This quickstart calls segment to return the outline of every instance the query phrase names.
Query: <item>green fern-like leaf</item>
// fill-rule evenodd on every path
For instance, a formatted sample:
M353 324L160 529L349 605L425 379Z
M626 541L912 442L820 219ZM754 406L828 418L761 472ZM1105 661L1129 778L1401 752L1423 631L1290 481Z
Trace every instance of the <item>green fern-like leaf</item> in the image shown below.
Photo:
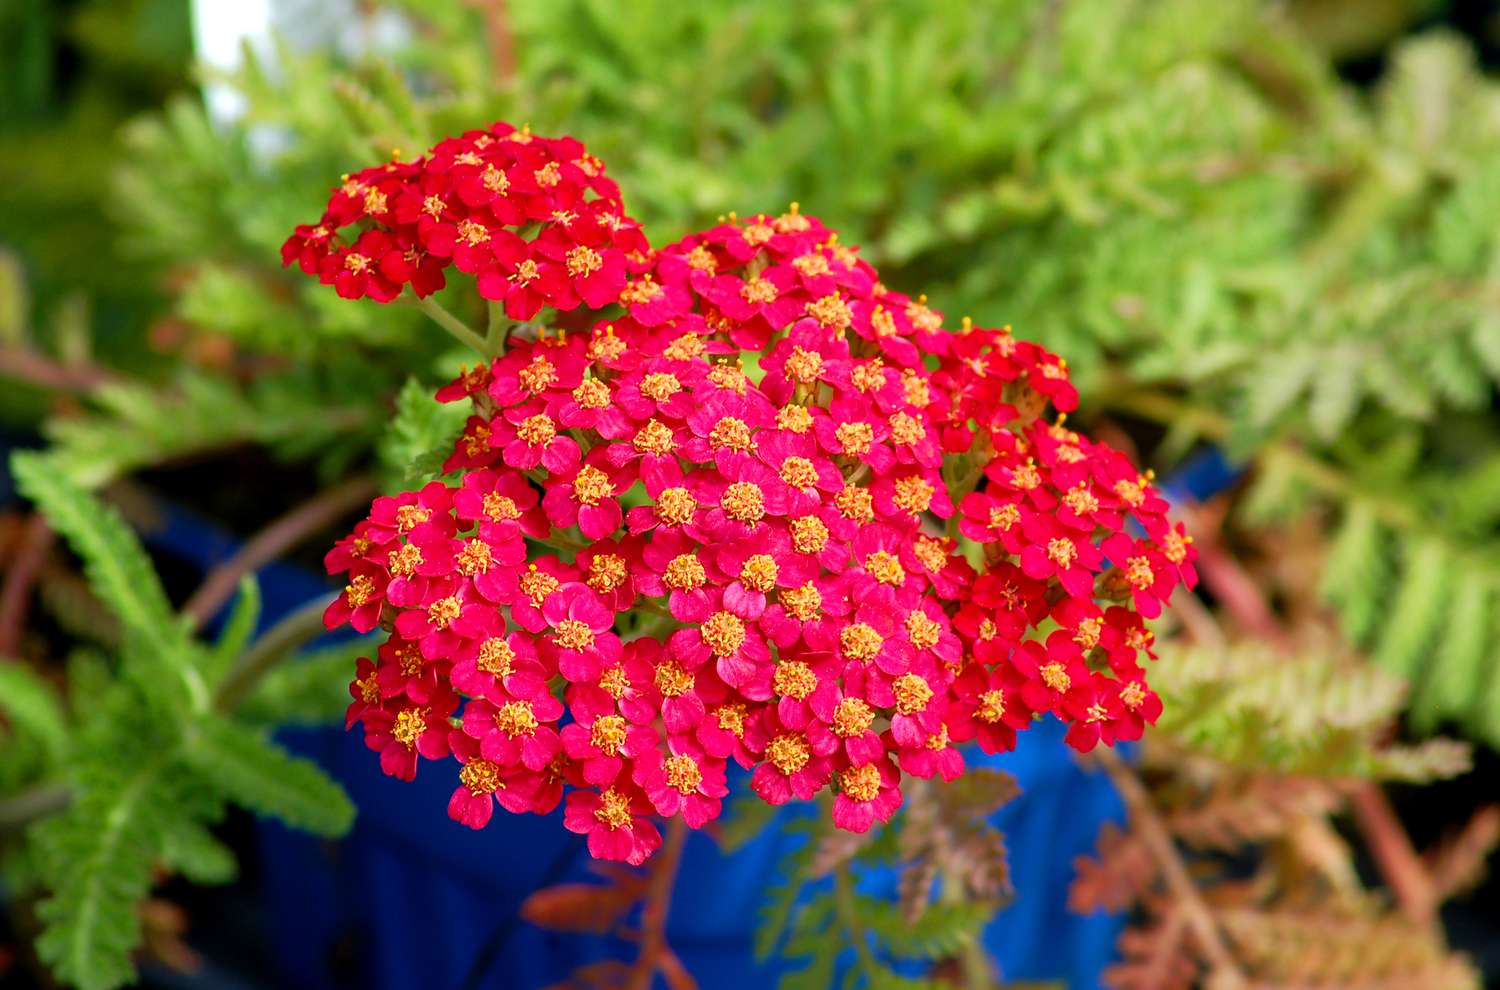
M354 808L341 788L318 767L306 759L291 756L256 731L226 720L212 719L205 722L186 747L184 755L209 785L231 800L259 814L275 817L290 825L322 835L338 836L348 831L354 817Z
M63 474L47 456L20 451L12 456L11 466L21 492L35 502L51 524L83 560L92 588L127 628L143 641L146 647L164 656L183 654L187 640L185 629L174 615L155 572L140 543L120 517Z
M403 486L419 485L437 476L445 459L452 453L453 445L465 423L468 407L462 403L439 403L432 396L432 389L409 377L397 397L395 416L390 423L380 445L381 458L396 484Z
M158 842L159 783L167 764L159 756L129 767L98 770L66 813L44 821L35 829L35 837L42 849L50 895L36 909L45 929L35 943L37 952L60 979L83 990L107 990L134 981L135 972L129 956L141 937L136 905L149 891Z
M69 747L67 724L60 697L54 686L29 668L16 661L0 658L0 713L6 717L13 730L31 735L39 741L53 762L61 760Z

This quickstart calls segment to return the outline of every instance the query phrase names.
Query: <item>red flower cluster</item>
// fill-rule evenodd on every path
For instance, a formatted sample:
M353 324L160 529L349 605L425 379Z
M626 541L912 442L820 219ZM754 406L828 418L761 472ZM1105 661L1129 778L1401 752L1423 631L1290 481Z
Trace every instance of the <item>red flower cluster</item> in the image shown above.
M408 285L421 298L443 288L448 265L476 277L479 292L487 299L501 301L512 320L529 320L545 305L567 311L583 303L595 309L614 303L624 285L631 255L639 262L648 246L639 224L624 214L617 184L603 175L603 165L572 138L544 139L499 122L489 129L442 141L425 157L413 162L394 161L343 177L318 225L301 225L282 247L282 260L335 287L340 296L390 302ZM354 224L362 228L350 244L340 239L339 230Z
M329 571L349 576L326 621L391 632L374 659L359 662L348 723L361 722L387 773L410 779L420 757L461 763L449 814L479 828L494 808L548 813L567 795L565 827L587 835L594 856L640 863L661 843L653 818L677 815L696 828L720 814L728 760L753 769L752 788L774 805L832 788L836 824L861 832L899 807L901 774L954 779L965 765L955 743L973 739L985 753L1012 749L1018 731L1046 712L1071 723L1066 740L1079 749L1136 738L1161 709L1140 665L1152 642L1142 617L1155 617L1177 583L1194 583L1192 541L1166 520L1166 503L1121 453L1042 417L1048 403L1065 413L1078 401L1063 360L1003 329L945 329L938 312L879 283L876 272L815 219L797 212L730 221L652 252L577 144L529 137L500 126L439 145L430 159L365 172L358 181L393 204L440 199L439 219L365 209L357 192L339 191L324 225L362 216L377 221L348 248L299 230L286 253L335 284L373 236L419 254L438 284L444 259L475 273L486 297L519 269L514 252L459 256L439 226L482 223L488 238L561 202L577 217L612 217L577 235L552 213L526 251L540 293L509 310L520 318L584 304L604 311L588 330L516 329L504 356L466 373L437 393L443 401L470 401L474 412L444 469L458 479L375 501L368 517L328 555ZM579 245L606 257L589 275L611 271L608 294L561 282ZM479 196L492 167L510 178L498 199ZM544 161L557 166L558 183L522 180ZM387 278L371 296L389 299L402 280Z

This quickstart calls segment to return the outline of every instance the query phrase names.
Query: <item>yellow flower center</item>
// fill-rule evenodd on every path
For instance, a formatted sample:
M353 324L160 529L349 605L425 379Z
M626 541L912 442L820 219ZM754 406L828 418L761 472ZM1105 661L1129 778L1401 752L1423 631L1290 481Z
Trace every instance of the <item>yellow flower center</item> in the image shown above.
M548 573L541 571L534 564L529 566L528 570L520 579L520 588L527 597L532 607L539 607L548 596L557 589L560 583L556 577Z
M520 518L521 513L514 500L506 496L495 493L490 493L483 497L482 510L486 517L495 522L510 521Z
M881 780L878 768L873 764L866 764L843 771L839 774L841 789L852 799L862 802L873 800L879 793Z
M612 493L613 486L607 474L603 471L591 465L585 465L580 469L573 482L573 498L582 505L595 506Z
M925 569L932 572L938 572L944 569L948 563L947 544L942 540L924 536L919 536L913 543L913 554Z
M868 490L856 486L850 485L835 494L835 504L843 518L861 524L868 524L874 520L873 497Z
M775 586L779 571L778 566L774 558L766 554L756 554L746 559L739 577L742 584L749 590L763 593L771 591Z
M721 506L728 517L742 523L751 523L759 521L764 515L764 505L762 492L758 485L750 482L734 482L727 487L721 499Z
M745 452L755 449L756 445L749 427L744 421L734 417L724 417L717 422L711 430L708 438L711 446L716 449L726 448L741 452Z
M393 737L409 750L414 749L419 737L427 730L426 716L429 710L424 709L404 709L398 713L393 723L391 732Z
M667 784L683 795L689 795L697 792L702 780L702 772L696 761L686 755L675 755L666 759L663 764Z
M839 702L835 709L831 722L831 727L834 734L843 739L855 738L864 734L873 724L874 712L867 702L857 697L846 697Z
M693 590L703 586L706 582L706 571L693 553L684 553L673 558L667 565L663 573L663 583L672 590L683 591Z
M1042 665L1040 671L1044 684L1050 689L1065 694L1071 687L1071 678L1062 664L1055 662Z
M779 294L775 285L766 279L755 276L743 284L740 290L741 298L753 304L765 304L775 301Z
M790 456L784 459L779 469L779 475L782 481L794 488L801 489L812 489L817 482L817 473L816 468L812 461L806 458L798 456Z
M671 398L682 390L682 386L676 375L666 372L653 372L644 376L640 384L640 390L643 396L656 402L662 402Z
M556 436L556 427L552 419L547 414L535 414L524 419L517 427L517 433L520 438L527 443L536 446L544 446L550 443Z
M589 568L585 583L597 592L604 593L616 590L624 583L628 575L628 568L624 558L614 554L602 553L595 556L589 563Z
M1102 632L1103 624L1099 618L1090 617L1083 620L1079 623L1072 640L1077 643L1085 650L1091 650L1099 644Z
M744 733L744 724L747 718L744 706L737 703L722 706L715 710L713 714L717 725L721 730L729 732L737 738L742 738Z
M906 413L899 411L890 415L888 420L893 441L897 444L909 446L914 445L927 437L925 429L920 420Z
M818 379L824 368L824 359L820 353L806 351L795 345L785 363L785 372L789 378L802 384L810 384Z
M861 421L852 421L839 424L835 429L835 438L840 445L840 452L847 456L861 456L869 452L873 443L873 428L869 423Z
M691 521L697 508L697 502L687 488L674 487L663 490L657 500L657 514L662 523L669 526L681 526Z
M481 643L476 654L476 666L480 671L498 676L505 677L512 673L515 654L514 650L502 637L491 637Z
M1007 503L1002 505L991 507L988 514L988 524L990 528L1002 532L1007 532L1020 521L1020 507L1013 503Z
M457 567L460 572L467 576L488 572L492 564L492 555L490 547L480 539L475 538L467 541L457 558Z
M806 314L815 319L825 328L839 330L847 328L852 323L852 312L847 304L837 293L832 293L806 305Z
M773 689L778 695L796 700L804 700L817 688L817 678L811 668L805 662L794 660L784 660L777 664L773 678Z
M624 305L635 305L648 302L663 294L665 290L653 280L649 274L643 274L637 279L628 284L621 293L620 300Z
M694 360L702 356L706 350L706 346L701 338L697 334L691 333L686 333L676 339L664 349L663 354L667 359L682 361Z
M873 660L878 654L883 644L883 638L877 630L867 624L858 622L845 626L840 632L840 644L843 655L852 660L863 663Z
M425 523L431 519L431 512L426 507L419 505L405 505L398 508L396 512L397 528L403 534L409 532L417 526Z
M941 638L942 626L921 610L910 612L904 621L910 643L918 650L929 649L937 644Z
M1137 681L1131 681L1120 692L1119 697L1122 703L1131 711L1138 709L1145 699L1145 691L1141 683Z
M545 357L537 355L529 365L518 372L518 380L524 389L532 394L537 394L549 387L558 379L558 374L554 365Z
M608 788L601 794L599 807L593 812L596 820L614 830L630 825L632 818L628 798L612 788Z
M344 588L344 600L349 602L351 609L356 609L371 600L371 595L375 593L375 582L366 574L356 574Z
M777 736L767 744L765 759L784 775L791 775L803 769L812 757L809 745L801 735L788 733Z
M568 273L571 277L586 277L600 270L603 265L603 260L599 253L590 247L581 245L568 251L565 257L565 262Z
M853 385L861 392L869 392L877 390L885 384L884 363L878 358L857 364L852 371L851 380Z
M1076 514L1082 516L1098 511L1100 503L1084 483L1080 483L1065 494L1062 499L1065 505Z
M611 756L617 756L627 739L626 719L617 714L600 716L591 726L590 739L591 744L605 754Z
M420 548L412 544L406 544L396 550L391 551L388 557L387 565L392 575L411 576L424 561L424 556Z
M448 596L432 603L428 608L428 619L438 629L445 629L461 613L461 604L457 596Z
M606 408L610 403L610 394L608 386L597 379L590 378L582 381L573 391L572 396L574 400L581 408L594 410Z
M701 626L700 633L704 641L715 656L722 657L730 656L742 646L746 638L745 626L741 619L726 610L713 613Z
M895 489L892 500L898 508L914 516L926 511L929 507L935 491L934 487L920 477L913 475L897 479L894 484Z
M813 621L821 617L822 611L822 596L814 584L810 581L800 587L784 589L779 593L779 599L787 614L800 621Z
M879 583L895 586L899 586L905 581L906 573L898 558L887 551L880 550L867 555L864 562L864 569Z
M655 668L653 682L657 690L666 698L682 697L694 687L695 675L686 670L673 660L667 659Z
M579 620L571 619L564 619L557 624L554 640L560 648L577 651L587 649L595 643L595 636L589 625Z
M629 677L622 667L617 664L604 670L601 674L599 680L599 686L614 699L618 701L630 687Z
M776 423L779 428L798 435L802 435L812 428L813 421L811 413L806 407L799 405L789 405L778 410Z
M459 238L468 246L473 247L490 241L490 232L484 225L471 220L466 219L459 222L458 227Z
M815 277L828 274L830 270L826 257L820 253L812 253L796 257L791 264L798 272L807 277Z
M534 713L532 703L524 701L511 701L501 706L492 718L496 729L512 737L530 737L540 725Z
M478 796L491 794L502 787L498 765L488 760L476 758L463 765L459 774L461 784L469 790L472 795Z
M688 252L685 260L689 267L697 271L712 272L716 271L717 264L711 251L703 245L698 245Z
M1005 715L1005 696L1003 690L994 689L985 692L978 697L975 713L975 718L986 723L996 723Z
M664 455L670 452L675 445L671 428L657 420L651 419L637 431L632 443L636 451L657 455Z
M932 687L919 675L914 673L906 673L893 680L892 688L896 699L896 710L903 715L912 715L925 710L933 695Z
M745 228L742 233L743 239L752 246L759 246L764 244L774 236L774 231L772 227L766 224L757 222Z
M816 516L804 516L793 519L790 524L790 532L794 549L799 553L812 554L822 552L827 545L830 535L826 525Z
M1066 569L1071 566L1077 555L1077 550L1073 541L1065 537L1057 537L1048 541L1047 552L1049 558L1060 567Z

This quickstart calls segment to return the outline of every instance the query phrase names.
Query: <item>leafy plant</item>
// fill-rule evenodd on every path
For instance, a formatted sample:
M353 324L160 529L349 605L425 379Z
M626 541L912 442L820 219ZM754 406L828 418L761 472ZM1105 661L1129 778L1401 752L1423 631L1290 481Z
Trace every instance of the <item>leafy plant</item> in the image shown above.
M188 620L174 614L144 550L118 515L69 479L47 455L19 453L10 462L18 484L83 561L93 591L118 621L122 637L108 659L87 652L74 655L65 693L32 668L10 659L0 665L0 706L12 730L0 743L8 756L38 745L28 767L37 784L0 800L0 823L12 828L29 824L23 845L8 848L7 865L19 888L38 897L37 916L43 927L35 949L61 980L85 988L115 987L133 979L131 955L142 935L137 910L163 866L197 883L224 883L234 877L236 857L211 834L230 803L323 835L338 836L349 828L355 812L339 787L314 765L277 747L262 728L236 718L234 711L269 665L287 651L287 629L250 642L255 595L247 595L219 644L205 644L192 637ZM288 620L305 637L318 629L301 613ZM272 700L263 696L258 702L265 713Z

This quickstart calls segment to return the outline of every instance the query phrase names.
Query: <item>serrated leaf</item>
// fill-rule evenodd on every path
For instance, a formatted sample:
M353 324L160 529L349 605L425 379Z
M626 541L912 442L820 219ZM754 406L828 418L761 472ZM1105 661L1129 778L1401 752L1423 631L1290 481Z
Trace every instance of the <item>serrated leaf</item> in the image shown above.
M225 719L208 719L186 745L184 755L208 784L232 801L262 815L278 818L289 825L332 838L346 833L353 821L354 809L341 787L311 761L289 754L257 732Z
M59 761L67 751L69 743L66 719L59 694L54 686L34 671L17 661L0 658L0 713L6 717L12 728L28 734L40 741L52 761Z
M412 377L407 379L396 399L395 413L380 442L381 459L391 476L403 487L419 485L437 476L443 462L453 449L454 442L462 431L468 415L467 403L439 403L433 396L433 389Z
M220 885L232 882L238 876L238 863L234 853L202 825L191 821L179 821L162 833L162 856L169 866L179 872L192 883L202 885Z
M157 838L150 815L155 797L154 785L167 764L159 758L145 761L127 771L94 780L65 813L43 822L35 831L36 841L43 846L51 894L37 906L37 915L44 927L34 946L58 978L83 990L109 990L133 981L136 973L130 955L141 937L136 905L150 889Z
M1403 555L1401 580L1375 652L1376 659L1386 668L1403 677L1412 678L1416 673L1421 657L1446 613L1447 590L1453 570L1443 544L1434 539L1423 539L1407 545Z
M19 490L36 504L53 527L82 559L94 590L122 622L162 653L178 652L187 638L184 629L173 615L168 599L140 542L116 512L57 471L45 455L19 451L11 456L11 465Z

